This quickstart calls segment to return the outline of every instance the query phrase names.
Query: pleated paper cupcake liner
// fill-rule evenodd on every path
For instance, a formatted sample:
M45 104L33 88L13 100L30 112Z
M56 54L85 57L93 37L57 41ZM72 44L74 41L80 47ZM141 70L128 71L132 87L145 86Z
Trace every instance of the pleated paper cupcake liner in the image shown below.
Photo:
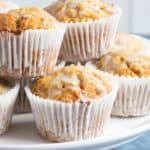
M15 112L18 113L27 113L31 112L31 108L27 97L24 90L24 87L31 82L32 79L27 79L29 78L25 79L19 79L20 85L20 89L17 99L15 106Z
M11 89L6 93L2 95L0 95L0 134L4 134L7 130L10 124L12 117L12 116L15 106L16 99L18 95L19 89L19 84L18 84L13 88Z
M148 78L141 78L135 77L137 78L127 77L115 77L118 79L119 83L119 89L115 103L113 108L112 115L124 117L129 117L140 116L149 115L150 113L150 77Z
M112 111L112 115L114 116L123 117L136 117L140 116L149 115L150 113L150 77L133 77L127 76L129 77L114 75L106 72L100 71L102 73L107 76L109 76L115 80L118 81L118 91L114 104Z
M75 62L79 61L83 62L98 58L103 55L107 53L111 46L112 46L117 28L119 21L121 13L121 11L118 7L119 12L110 17L99 20L86 22L80 23L69 23L67 27L67 30L64 37L61 48L59 58L60 60L64 60L67 62Z
M53 69L56 63L65 31L65 27L66 26L62 25L63 26L57 29L43 30L27 30L23 32L18 35L5 31L0 32L0 75L2 76L17 77L30 77L43 76L49 74Z
M51 141L59 142L70 141L88 139L95 138L101 136L107 123L109 120L111 113L112 108L117 92L117 84L116 86L114 85L111 93L99 99L93 100L90 102L81 103L79 102L73 103L69 103L57 102L53 100L46 100L37 96L33 95L29 87L26 87L25 90L30 102L35 119L36 124L39 134L43 137Z
M30 84L32 82L38 78L22 78L24 79L19 79L20 87L20 89L17 99L15 106L15 112L18 113L27 113L31 112L31 109L29 101L27 96L26 95L24 88L25 86ZM59 63L58 63L54 69L54 70L57 69L61 68L65 66L65 62L64 61ZM10 80L12 80L11 78Z

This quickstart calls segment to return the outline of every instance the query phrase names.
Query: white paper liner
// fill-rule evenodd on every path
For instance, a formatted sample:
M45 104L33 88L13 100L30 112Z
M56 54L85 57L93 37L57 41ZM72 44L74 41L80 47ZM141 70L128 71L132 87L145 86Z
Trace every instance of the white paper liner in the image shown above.
M27 113L31 112L31 110L29 102L24 90L24 87L30 83L32 79L27 79L29 78L25 79L19 79L20 85L20 90L16 101L15 108L15 112L18 113Z
M15 108L15 112L18 113L27 113L31 112L31 109L29 101L27 96L26 95L24 88L25 86L30 84L30 83L36 79L38 78L31 78L33 79L29 78L22 78L24 79L19 79L20 85L20 89L16 103ZM59 63L58 64L54 69L55 70L61 68L65 66L65 62L63 61Z
M60 52L59 59L62 60L69 62L73 62L82 61L82 62L98 58L103 55L107 53L107 52L110 48L112 46L117 28L119 21L121 13L121 11L118 7L119 12L110 17L105 18L100 20L86 22L80 23L69 23L67 27L67 30L64 37Z
M126 117L134 117L148 115L150 114L150 77L130 77L129 75L129 77L114 75L111 74L106 72L100 71L102 73L108 76L111 76L113 79L118 81L118 91L115 102L113 107L112 114L113 116Z
M118 79L119 83L119 88L116 100L113 108L112 115L118 116L127 117L141 116L150 114L150 77L146 78L142 78L134 77L136 78L128 77L117 77L116 75L116 79Z
M90 103L82 103L78 102L74 103L65 103L57 102L53 100L46 100L33 95L29 87L26 87L25 90L30 102L35 119L36 124L38 131L42 137L43 137L51 141L59 142L70 141L87 139L94 138L99 136L103 133L105 125L106 125L109 120L112 108L117 91L118 88L116 82L113 86L113 89L111 93L99 99L91 101Z
M15 102L18 95L19 89L19 84L18 84L13 88L11 89L6 93L2 95L0 95L0 134L4 134L7 130L10 124L12 117L13 111L15 106Z
M18 35L4 31L0 32L0 76L25 77L30 77L43 76L49 74L53 69L56 63L60 48L63 38L65 31L65 26L63 25L59 28L47 30L27 30Z

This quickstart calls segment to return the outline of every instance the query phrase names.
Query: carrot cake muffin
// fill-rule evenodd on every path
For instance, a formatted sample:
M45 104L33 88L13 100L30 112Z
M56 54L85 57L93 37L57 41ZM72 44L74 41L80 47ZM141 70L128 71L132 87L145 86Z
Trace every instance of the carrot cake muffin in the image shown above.
M80 61L86 61L92 59L98 58L99 57L103 54L105 54L110 47L116 31L120 16L121 12L119 8L114 4L108 3L103 1L95 0L60 0L51 5L44 10L46 10L53 15L60 21L63 22L68 23L68 29L65 35L61 49L60 59L65 59L63 60L73 62Z
M122 52L111 52L99 59L101 60L97 61L97 67L102 70L111 73L116 74L120 76L124 76L139 77L149 77L150 75L150 57L148 56L140 55L132 53L125 52L121 51Z
M3 0L0 0L0 13L9 11L9 10L13 9L17 9L19 7L17 5L11 2Z
M135 36L130 34L122 33L117 33L116 36L115 41L111 50L114 51L123 50L125 51L138 52L142 50L144 50L144 43L139 39Z
M16 84L6 79L0 78L0 134L4 134L7 130L9 126L11 121L14 108L16 99L19 91L19 84Z
M131 116L139 116L146 115L150 114L150 101L149 103L150 95L150 58L149 56L141 55L136 53L132 53L120 51L121 52L111 52L101 58L97 61L96 66L101 70L108 73L108 74L112 74L113 77L119 81L119 89L112 113L113 115L126 117Z
M63 102L67 102L71 103L77 101L83 101L87 99L94 99L102 96L110 92L111 88L109 84L97 73L93 72L89 72L89 70L83 70L79 67L72 65L73 66L68 66L56 71L49 76L47 77L42 78L36 81L32 86L32 92L36 95L40 97L42 97L46 99L48 98L56 100Z
M76 23L77 22L85 22L100 19L107 17L109 17L113 15L116 10L116 6L113 4L108 4L108 3L97 0L82 0L84 1L78 0L60 0L50 7L51 9L46 8L47 11L51 11L49 12L56 17L59 21L64 22L68 22L66 23L72 22Z
M91 67L87 67L71 65L62 68L55 71L50 75L46 77L41 78L34 82L31 86L31 90L26 86L26 92L30 102L35 118L37 127L41 135L52 141L56 141L58 142L78 140L92 138L99 136L103 132L103 128L108 120L110 116L111 110L117 91L117 86L113 85L111 79L103 75L95 69Z
M47 29L56 28L60 25L59 24L54 17L51 16L46 12L38 8L31 8L25 7L27 8L23 8L11 10L7 13L1 13L0 16L0 31L5 31L12 32L17 34L20 33L25 30L32 29L32 30L37 29Z
M61 24L53 17L46 12L38 8L31 8L25 7L27 8L23 8L12 10L7 13L0 13L0 35L1 33L0 40L0 75L5 76L21 77L24 76L28 77L29 76L39 76L49 74L52 70L55 65L58 55L60 47L63 37L65 31L65 27Z

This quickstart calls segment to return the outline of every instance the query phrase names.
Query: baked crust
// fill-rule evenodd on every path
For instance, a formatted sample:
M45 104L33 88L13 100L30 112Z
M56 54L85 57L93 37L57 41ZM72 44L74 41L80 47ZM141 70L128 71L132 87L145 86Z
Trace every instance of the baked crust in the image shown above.
M7 13L0 13L0 31L7 31L17 33L19 33L25 30L32 29L47 29L56 28L58 24L58 23L55 18L50 15L46 12L38 8L19 8L21 9L16 9L12 10Z
M126 52L124 51L120 51L122 52L111 52L101 58L97 61L96 66L100 69L107 72L119 75L120 76L124 76L141 77L149 77L150 75L150 57L138 54Z
M61 0L51 5L45 9L47 11L56 17L59 21L64 22L85 22L87 21L101 19L107 17L112 16L116 10L115 5L113 4L107 3L103 1L96 0L65 0Z
M48 98L53 99L57 101L60 101L68 103L78 101L82 101L90 99L96 99L110 92L111 91L111 87L110 86L107 82L105 78L98 73L93 71L93 72L87 69L72 65L56 70L58 71L55 71L49 76L39 79L32 84L32 92L36 95L43 98L47 99Z

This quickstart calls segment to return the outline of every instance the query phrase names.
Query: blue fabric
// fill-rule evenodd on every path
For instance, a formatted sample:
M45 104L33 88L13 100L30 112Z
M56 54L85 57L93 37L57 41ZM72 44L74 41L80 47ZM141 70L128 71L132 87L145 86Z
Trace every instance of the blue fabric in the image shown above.
M141 137L133 142L129 143L118 148L112 149L115 150L150 150L150 132L145 133L142 137Z

